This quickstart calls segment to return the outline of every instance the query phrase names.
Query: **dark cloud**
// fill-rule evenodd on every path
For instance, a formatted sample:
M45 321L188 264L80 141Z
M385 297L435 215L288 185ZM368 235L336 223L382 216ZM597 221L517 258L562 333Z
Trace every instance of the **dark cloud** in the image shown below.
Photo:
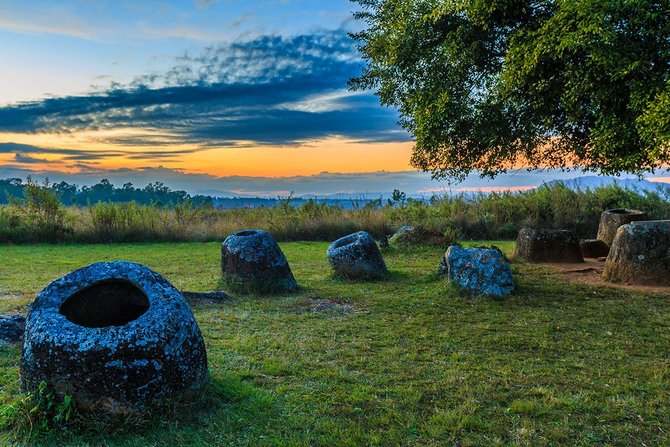
M85 150L73 149L51 148L46 148L30 145L8 142L6 143L0 143L0 154L5 153L14 153L22 155L35 154L44 154L61 155L67 160L85 160L100 159L115 156L124 155L126 152L115 150Z
M20 164L31 164L44 163L48 162L48 160L34 157L20 153L16 153L14 159L15 163Z
M141 77L128 86L113 85L105 92L84 96L52 98L0 108L0 131L28 132L45 131L69 132L84 129L146 128L152 131L148 139L166 144L187 142L209 146L235 146L245 141L261 144L291 144L333 136L339 136L364 141L407 141L409 136L398 128L396 111L381 107L372 94L352 94L346 91L347 81L361 72L362 64L354 43L343 30L292 37L266 36L252 40L208 48L198 55L184 54L170 71L163 74L153 74ZM111 143L128 142L127 137L107 140ZM144 139L132 137L136 144Z
M82 162L85 165L101 160L112 157L122 157L134 160L156 161L173 159L182 155L193 153L200 149L170 150L132 151L114 150L89 150L53 148L46 148L30 145L21 144L9 142L10 143L0 143L0 154L8 154L15 153L15 163L44 163L49 161L45 159L34 156L48 154L62 156L58 158L69 163L69 167L81 167Z

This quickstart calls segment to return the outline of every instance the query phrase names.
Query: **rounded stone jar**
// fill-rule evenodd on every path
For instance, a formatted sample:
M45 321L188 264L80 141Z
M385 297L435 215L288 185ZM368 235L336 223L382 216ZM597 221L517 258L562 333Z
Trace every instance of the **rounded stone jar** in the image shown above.
M626 224L636 221L644 221L648 218L647 214L641 211L628 209L611 209L605 211L602 213L597 235L597 239L604 241L607 245L611 247L615 238L618 228Z
M242 293L275 294L290 293L298 290L298 286L285 256L281 249L270 233L262 230L245 230L233 234L227 237L221 245L221 263L223 280L227 287L235 292Z
M349 279L362 280L372 280L387 277L388 271L382 255L375 241L369 233L362 231L341 238L331 243L327 250L327 258L333 269L336 276Z
M28 312L21 361L21 386L24 391L35 390L43 381L59 395L71 395L79 408L118 414L143 412L163 401L197 391L206 384L208 376L205 346L200 330L187 303L179 291L160 275L140 264L119 261L97 263L70 273L48 285L37 297Z
M619 227L604 267L603 277L607 282L653 286L670 286L670 220L663 221L635 221Z

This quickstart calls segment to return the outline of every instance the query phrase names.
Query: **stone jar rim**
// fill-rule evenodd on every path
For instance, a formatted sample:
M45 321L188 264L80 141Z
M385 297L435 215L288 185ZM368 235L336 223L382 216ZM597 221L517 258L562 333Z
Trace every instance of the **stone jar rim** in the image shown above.
M329 245L328 251L332 253L339 251L339 250L349 246L362 243L368 240L374 242L371 236L366 231L360 231L355 233L344 236L336 240Z
M157 273L140 264L124 261L95 263L71 272L52 282L39 293L31 306L26 325L40 325L43 330L32 330L33 337L49 339L57 334L59 343L89 347L94 346L101 351L116 348L123 344L149 342L163 339L172 317L184 306L188 307L181 293ZM89 327L72 322L60 311L63 303L78 292L102 282L115 280L126 281L138 288L147 297L149 308L137 318L121 326ZM58 328L55 333L48 328ZM26 327L27 332L32 328Z

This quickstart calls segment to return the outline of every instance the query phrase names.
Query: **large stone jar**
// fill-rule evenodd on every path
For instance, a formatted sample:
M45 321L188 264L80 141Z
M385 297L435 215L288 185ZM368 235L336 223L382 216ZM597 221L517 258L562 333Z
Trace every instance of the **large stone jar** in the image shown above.
M245 230L228 236L222 244L221 257L223 279L228 288L236 292L267 294L292 292L298 289L298 285L293 275L287 260L277 243L268 232L261 230Z
M644 285L653 285L670 286L670 221L665 221L648 221L634 222L619 227L606 262L602 277L609 282Z
M568 263L575 263L584 261L581 250L579 240L574 232L566 230L534 229L528 228L523 228L519 233L516 243L515 256L530 262L545 262Z
M386 276L388 273L383 257L376 243L370 234L364 231L362 231L341 238L333 242L329 247L327 251L327 257L333 269L336 276L348 279L361 280L367 280L380 279Z
M597 239L605 242L609 246L611 246L613 242L618 229L621 226L636 221L642 221L647 219L647 214L641 211L626 209L611 209L604 211L601 215L600 222L597 235Z
M388 241L390 245L399 247L424 244L444 247L449 243L449 239L438 231L433 230L420 226L414 226L404 225L399 228L394 235L390 237Z
M26 391L35 390L42 381L60 395L71 395L79 407L117 414L143 412L153 405L202 388L208 377L206 350L201 333L190 309L180 292L161 276L142 265L128 262L107 262L94 264L68 274L48 285L37 297L31 307L27 317L21 363L21 386Z
M456 285L461 290L472 295L488 296L497 299L501 299L513 292L515 285L509 262L500 250L494 247L490 248L464 248L459 245L451 245L443 257L440 269L440 273L446 274L450 282Z

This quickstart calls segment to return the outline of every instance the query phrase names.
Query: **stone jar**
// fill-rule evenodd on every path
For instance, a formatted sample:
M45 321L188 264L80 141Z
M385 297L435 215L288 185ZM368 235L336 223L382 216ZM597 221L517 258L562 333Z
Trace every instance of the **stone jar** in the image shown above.
M636 221L642 221L647 219L647 214L641 211L626 209L611 209L604 211L601 215L600 222L597 235L597 239L601 240L611 247L617 231L620 226Z
M464 248L459 245L452 245L448 249L443 258L440 269L441 273L446 274L450 282L458 286L460 290L472 295L491 297L499 300L512 293L515 287L510 264L501 251L495 247L489 248Z
M222 244L221 253L221 264L224 283L234 292L243 293L274 294L294 292L298 289L298 285L293 275L286 257L270 233L262 230L245 230L228 236Z
M516 243L515 256L530 262L578 263L584 261L579 242L580 242L575 233L567 230L557 230L524 228L519 233Z
M619 227L606 261L602 277L609 282L643 285L651 285L670 286L670 220L664 221L642 221L634 222Z
M380 279L385 277L388 273L387 268L382 255L375 241L369 233L362 231L341 238L333 242L329 247L327 251L327 257L331 265L336 276L349 279L362 280Z
M160 275L140 264L120 261L94 264L68 274L50 284L40 292L31 306L27 317L21 363L21 384L24 391L33 391L43 381L59 395L71 395L78 407L116 414L144 412L154 405L201 389L208 379L207 358L203 338L189 306L179 291Z

